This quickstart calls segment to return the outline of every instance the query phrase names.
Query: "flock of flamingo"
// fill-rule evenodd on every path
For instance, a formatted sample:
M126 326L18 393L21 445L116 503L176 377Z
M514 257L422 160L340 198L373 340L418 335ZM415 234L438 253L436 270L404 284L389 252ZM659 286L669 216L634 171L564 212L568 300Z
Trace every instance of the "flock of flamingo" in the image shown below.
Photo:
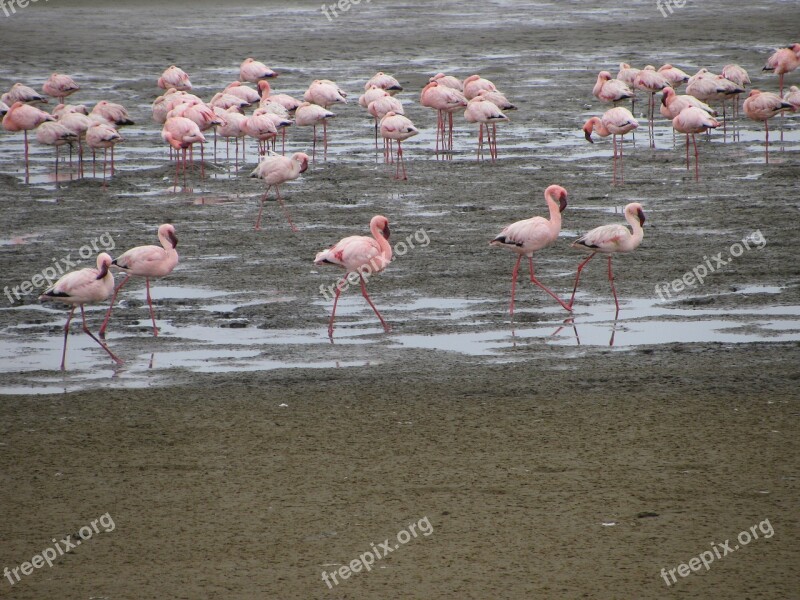
M267 184L255 226L259 230L264 202L272 186L292 229L296 230L281 198L279 186L300 176L316 158L317 126L322 126L323 157L327 158L327 122L336 115L328 109L335 104L347 104L347 94L332 80L314 80L299 100L286 94L273 94L268 80L279 75L261 62L249 57L240 65L239 78L206 102L194 94L188 74L174 64L164 71L156 85L165 91L152 105L153 120L162 125L162 139L175 151L176 183L181 167L186 178L187 150L191 161L193 144L200 144L202 175L204 134L213 127L216 135L235 142L238 168L238 142L247 136L257 140L260 162L251 174ZM655 93L661 93L661 114L671 120L673 129L686 136L686 161L689 170L689 137L694 143L696 180L700 178L695 135L720 126L717 112L709 104L720 100L727 121L725 102L732 99L734 117L738 111L738 99L751 81L746 71L737 65L726 65L718 76L703 68L692 77L674 66L632 68L623 62L615 79L607 70L599 73L592 95L615 106L599 117L592 117L582 126L586 139L592 143L592 135L613 136L614 156L613 183L617 183L617 161L621 162L619 181L624 183L622 137L639 126L631 111L616 104L630 99L633 111L636 89L648 94L649 145L654 146ZM54 73L42 87L43 95L17 82L0 100L3 128L24 133L25 180L29 181L28 131L35 130L37 142L58 147L78 145L79 176L83 176L82 141L94 152L104 150L104 182L106 170L106 152L111 151L110 171L114 173L113 147L124 139L117 129L132 123L125 107L103 100L89 111L86 106L64 104L65 98L81 89L70 76ZM643 241L645 216L640 203L628 203L623 212L628 226L619 223L599 226L577 239L571 246L591 252L578 266L571 298L567 303L535 277L533 254L555 243L561 229L561 214L567 206L567 190L554 184L543 192L551 218L535 217L509 224L489 243L518 254L512 274L510 313L513 319L518 272L523 256L528 259L531 281L571 313L582 270L597 253L607 256L609 279L618 317L619 307L612 269L612 255L634 251ZM154 336L158 336L149 280L169 275L178 263L177 238L172 224L162 224L157 231L161 245L137 246L114 259L106 253L98 254L96 266L67 273L39 297L72 305L65 324L61 368L65 370L68 330L76 307L80 307L84 331L118 363L122 362L86 325L84 305L112 300L98 335L104 339L115 299L132 275L144 277ZM466 122L479 125L477 159L485 158L485 145L493 162L497 160L497 123L509 120L504 112L516 108L492 82L475 74L463 80L438 72L420 92L420 105L437 111L436 157L453 159L453 113L463 112ZM365 84L359 103L375 121L375 146L378 150L378 133L384 139L384 160L396 163L395 179L407 179L401 143L419 133L395 95L403 89L395 77L379 72ZM367 294L364 273L382 272L392 260L389 220L378 214L370 222L371 236L349 236L316 255L315 264L341 266L347 279L353 272L359 276L362 294L388 333L390 327ZM742 106L748 118L765 123L765 161L769 160L769 120L783 112L800 110L800 91L795 85L783 94L783 76L800 66L800 44L793 44L772 54L763 69L778 74L780 94L751 89ZM300 152L284 157L286 128L291 125L313 127L312 155ZM333 339L335 312L342 286L337 285L327 333ZM48 96L60 102L50 114L32 105L47 102ZM115 287L112 268L126 272L126 278ZM675 90L685 83L687 94L680 95ZM282 138L282 154L276 152L278 136ZM256 109L248 116L244 109L256 105Z

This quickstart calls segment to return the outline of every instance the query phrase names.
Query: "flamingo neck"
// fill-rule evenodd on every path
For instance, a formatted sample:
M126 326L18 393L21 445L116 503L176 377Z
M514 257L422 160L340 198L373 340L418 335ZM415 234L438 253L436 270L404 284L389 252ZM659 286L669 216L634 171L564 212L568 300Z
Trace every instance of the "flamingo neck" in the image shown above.
M551 230L557 234L561 231L562 220L559 203L548 193L546 193L545 197L548 204L550 214L550 218L549 222Z
M636 244L640 243L643 238L643 229L641 225L637 214L626 214L626 218L627 222L631 225L632 231L633 239Z
M392 248L388 241L383 235L377 224L371 226L371 234L378 244L384 261L384 266L390 262L392 258Z

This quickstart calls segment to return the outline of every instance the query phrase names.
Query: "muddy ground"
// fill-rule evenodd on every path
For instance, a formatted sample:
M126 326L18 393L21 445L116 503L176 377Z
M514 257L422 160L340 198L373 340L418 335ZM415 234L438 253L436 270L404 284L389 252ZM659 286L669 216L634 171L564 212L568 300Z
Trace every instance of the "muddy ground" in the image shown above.
M763 164L762 130L741 120L741 142L725 144L721 131L700 142L701 182L693 182L665 120L656 123L657 149L647 149L645 126L626 149L625 186L611 187L610 140L586 144L579 126L604 108L590 96L597 70L669 61L689 71L740 62L762 89L777 90L776 78L759 72L766 55L798 36L784 3L690 2L665 19L653 3L364 2L329 23L316 3L142 3L126 7L62 1L30 6L0 20L3 46L14 49L0 64L1 88L19 80L37 87L54 70L70 73L85 87L73 99L91 104L102 98L126 104L137 124L125 130L115 177L53 182L50 150L33 145L31 186L22 182L21 136L0 133L1 285L13 287L108 231L116 253L154 240L158 224L171 221L178 231L181 265L153 290L161 336L152 338L141 282L131 283L112 321L107 342L126 362L118 369L75 326L65 375L58 372L64 310L39 306L33 293L0 309L3 348L0 355L0 567L13 568L107 512L116 526L14 584L0 578L0 597L17 598L527 598L791 598L797 593L799 281L793 242L798 225L799 118L786 117L768 167ZM399 184L374 156L371 123L355 103L337 109L328 156L283 190L298 233L292 232L275 202L266 203L264 230L253 230L262 183L245 176L255 164L252 148L240 174L206 156L207 178L194 171L178 189L148 107L158 92L153 82L169 63L183 66L204 98L235 79L238 63L252 54L281 72L274 89L299 96L313 78L334 78L355 100L365 80L380 68L400 78L407 114L423 131L405 146L410 180ZM577 299L574 322L541 292L522 282L513 325L507 315L512 255L486 243L508 222L545 212L542 190L554 182L570 191L560 243L537 256L537 274L560 295L568 297L580 255L569 242L597 224L620 221L623 205L638 200L648 214L643 245L614 262L622 309L616 321L603 262L590 262ZM488 76L520 106L498 130L499 163L474 162L475 131L457 118L455 160L435 160L433 115L415 104L427 77L439 71ZM389 216L393 242L424 239L368 284L371 296L394 329L387 335L354 289L342 301L333 345L325 334L331 303L319 294L338 274L312 265L314 254L347 234L364 233L373 214ZM321 578L427 516L433 533L412 539L375 565L329 589ZM668 587L661 574L767 520L775 535L761 537ZM748 237L761 240L689 291L659 299L654 290ZM310 131L289 131L287 151L310 150ZM99 306L86 313L95 331L103 315Z

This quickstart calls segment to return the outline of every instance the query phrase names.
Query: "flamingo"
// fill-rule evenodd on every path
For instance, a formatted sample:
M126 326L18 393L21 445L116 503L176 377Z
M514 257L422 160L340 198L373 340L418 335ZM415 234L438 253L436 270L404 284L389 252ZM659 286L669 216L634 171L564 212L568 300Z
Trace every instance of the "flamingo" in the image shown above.
M227 158L229 161L229 142L230 138L234 138L236 142L236 147L235 166L238 171L238 153L239 139L244 137L246 134L243 128L244 122L249 118L233 109L226 111L218 108L214 111L222 111L221 118L225 121L216 127L216 133L226 139L226 146ZM216 113L220 116L219 112Z
M238 110L242 110L250 105L247 101L240 97L235 95L222 92L215 94L209 102L209 106L213 108L221 108L224 110L234 109Z
M581 272L588 262L598 253L607 255L608 263L608 276L615 302L616 310L615 319L619 312L619 303L614 284L614 279L612 269L612 256L616 253L626 253L635 250L641 243L644 235L643 226L645 222L645 217L641 203L634 202L625 206L624 211L625 218L631 229L619 224L611 224L598 227L586 233L573 243L572 247L588 250L592 253L578 265L573 292L569 305L570 310L573 306Z
M224 94L230 94L238 97L245 101L251 105L259 103L261 99L260 92L238 81L233 81L221 92Z
M670 64L665 64L658 69L658 73L662 75L668 82L673 89L677 89L684 83L688 82L690 76L682 70L673 66Z
M792 112L797 112L800 108L800 88L797 86L791 86L788 91L784 94L783 101L788 103L792 105Z
M424 87L420 95L420 102L422 106L437 109L437 117L436 152L438 158L440 138L442 150L452 152L453 112L466 108L468 101L462 92L458 88L443 84L447 76L442 75L442 77L435 78ZM447 125L445 125L445 115L447 115ZM447 133L444 132L447 126Z
M479 123L479 129L477 160L481 159L483 147L483 128L486 127L486 136L490 151L490 155L493 163L497 158L496 135L496 123L500 121L508 121L508 118L495 104L481 96L475 96L468 104L464 113L466 121L470 123ZM489 124L492 124L492 131L489 130Z
M680 112L672 121L673 129L681 133L686 134L686 168L689 169L689 136L691 135L694 148L696 170L695 168L696 181L699 181L699 159L696 141L695 134L705 132L709 129L718 127L721 124L706 111L695 106L688 106L680 111Z
M365 84L364 88L365 92L374 86L386 91L393 96L404 89L402 87L399 83L398 80L391 76L379 71Z
M43 85L41 90L48 96L57 98L62 105L64 102L64 98L72 94L80 89L76 82L70 76L57 73L53 73Z
M302 102L299 100L287 94L282 93L272 94L269 82L261 80L257 83L261 97L261 101L262 103L269 100L279 103L290 112L292 112L296 110Z
M364 274L370 275L382 272L392 260L392 249L389 243L390 232L388 219L381 215L375 215L370 222L370 231L373 237L359 236L352 236L342 239L332 247L317 254L314 261L316 265L330 264L339 266L345 269L346 275L337 283L333 307L328 328L329 339L333 339L334 322L336 308L340 294L351 273L358 273L360 281L362 294L378 317L386 332L392 330L379 312L367 293Z
M752 89L743 104L744 112L750 119L763 122L765 127L765 163L769 165L769 136L768 119L772 118L784 110L793 108L792 104L783 100L781 97L776 94L768 92L762 92L757 89Z
M586 140L593 144L591 134L595 130L602 138L612 134L613 148L613 163L614 167L613 182L616 185L617 175L617 158L618 154L621 164L621 182L624 183L623 143L624 135L638 127L639 123L625 107L615 107L605 112L601 117L592 117L584 124L583 129ZM620 135L619 154L617 150L617 135Z
M23 131L24 137L25 177L25 182L29 183L29 163L28 136L27 132L36 128L43 123L47 121L55 121L55 118L40 109L25 104L21 101L15 101L11 106L3 117L2 122L3 128L11 132Z
M513 319L515 299L515 291L520 264L523 256L527 256L529 264L531 282L537 285L558 302L565 310L572 310L560 298L547 287L535 278L532 258L533 253L552 245L557 240L561 227L561 214L567 206L567 191L559 185L551 185L545 190L544 194L550 213L550 220L538 216L518 221L507 226L490 242L490 246L505 247L518 255L512 274L511 299L509 312Z
M88 114L88 110L86 106L82 104L75 105L67 104L58 104L51 113L52 116L59 119L65 115L75 113L87 116Z
M397 153L396 170L394 179L399 180L399 179L408 180L403 157L402 142L418 134L418 130L414 125L411 120L400 114L390 111L383 118L380 123L380 132L384 140L388 142L389 150L385 155L385 159L389 158L391 154L391 140L397 141ZM402 177L400 173L402 169Z
M273 155L265 157L253 171L249 177L262 178L267 184L267 188L261 199L260 208L254 229L260 230L262 212L270 187L275 187L277 200L281 206L293 231L298 231L287 211L279 190L279 186L288 181L296 179L307 170L309 157L304 153L300 152L288 157Z
M321 123L323 127L324 159L327 159L327 120L336 116L334 113L316 104L312 104L308 102L303 102L295 112L295 124L298 126L313 126L313 134L312 161L315 161L315 152L317 136L316 131L317 125Z
M121 105L103 100L97 103L93 108L89 116L98 120L107 122L109 124L118 127L128 125L133 125L134 123L129 117L127 110Z
M641 69L633 68L627 63L620 63L618 73L616 79L621 81L627 85L631 88L634 84L635 77L640 71Z
M747 85L751 84L751 80L747 71L737 64L726 64L721 71L721 75L728 80L745 89ZM739 93L733 96L734 118L738 117L739 109ZM736 131L734 128L734 141L737 137Z
M294 124L287 109L282 105L277 102L273 102L268 100L263 101L258 108L254 111L253 116L265 115L272 121L276 128L276 131L280 129L282 140L282 147L281 154L285 153L286 128ZM272 138L273 146L273 150L275 150L277 136Z
M624 82L619 79L612 79L611 74L607 71L601 71L598 75L592 94L598 99L604 102L609 102L615 104L620 101L626 99L633 99L634 94L631 88Z
M63 145L67 144L71 144L78 139L78 135L71 129L58 122L46 121L39 126L36 130L36 138L39 143L55 147L55 173L56 181L58 181L58 148Z
M212 108L201 102L200 104L179 104L167 114L167 118L178 117L185 117L196 123L201 132L204 132L215 126L222 124L222 121ZM204 144L201 142L201 178L204 177Z
M487 79L480 77L480 75L475 74L466 78L463 82L463 92L465 97L468 101L477 96L479 92L483 90L490 91L498 91L494 83Z
M106 157L108 149L111 148L111 165L110 174L113 178L114 172L114 146L119 142L123 141L122 137L115 128L105 123L97 122L91 125L87 130L85 135L87 144L92 150L94 159L96 149L102 148L104 152L103 177L105 182L106 166Z
M263 63L256 60L248 56L240 65L240 80L244 82L257 83L264 79L277 77L278 73L269 68Z
M34 103L32 102L48 103L46 98L31 88L20 83L14 83L9 91L0 96L0 100L10 106L17 101L25 103Z
M88 130L94 123L87 115L79 112L63 113L58 119L58 123L71 130L77 136L78 146L79 176L83 176L83 153L81 140L85 139L85 135Z
M666 109L661 113L672 121L683 109L690 106L694 106L706 112L712 116L717 116L717 111L705 103L690 95L678 95L673 88L667 87L662 90L662 108Z
M192 87L188 74L180 68L174 65L172 65L165 70L157 81L157 85L159 88L167 90L173 88L178 91L191 91Z
M443 73L438 73L429 79L429 82L436 82L439 86L446 87L454 89L463 93L463 82L457 78L453 76L446 75Z
M383 96L376 99L369 103L366 108L368 112L375 120L375 146L377 154L377 137L380 121L390 112L394 112L395 114L404 115L404 109L402 104L399 100L392 96L386 91Z
M117 364L123 363L107 346L90 332L86 323L84 308L84 304L101 302L106 300L112 293L114 286L114 280L109 268L112 263L112 259L110 255L104 252L97 255L96 268L86 268L70 272L61 277L53 286L48 289L39 297L39 301L56 301L72 305L64 329L64 342L60 369L65 371L65 362L69 327L76 305L80 307L83 324L83 331L102 347Z
M783 96L783 82L785 74L795 70L800 66L800 43L795 43L788 47L776 50L768 59L762 70L773 72L779 76L779 85L780 95Z
M169 144L175 150L182 150L183 155L182 159L184 179L184 187L186 184L186 160L187 148L191 147L193 143L204 143L205 139L197 124L193 121L185 117L171 117L166 120L162 129L161 135L163 140ZM181 161L179 157L176 161L176 168L175 185L177 185L178 171Z
M369 111L369 105L378 100L392 96L385 90L373 85L360 96L358 100L358 105ZM375 149L377 154L378 127L379 119L376 119L374 124L375 144ZM402 107L401 103L397 101L398 106Z
M488 100L497 106L501 110L516 110L517 106L510 102L504 94L496 90L491 91L489 90L482 90L478 92L477 96Z
M650 148L655 148L654 129L655 93L660 91L670 86L670 81L663 75L655 70L652 65L648 65L638 73L634 80L634 88L648 92L650 96L648 106L648 118L649 124L648 129L650 144Z
M115 300L119 292L132 276L140 276L146 278L146 297L149 307L154 337L158 336L151 296L149 280L153 278L160 278L170 274L178 263L179 259L176 249L178 242L173 224L161 224L158 229L158 236L161 246L150 245L134 247L125 252L112 262L111 266L126 272L126 278L114 289L110 304L99 332L100 337L105 337L105 333L113 308Z
M305 91L303 96L305 101L327 108L334 104L339 103L347 104L346 95L335 82L328 80L314 80L307 90Z

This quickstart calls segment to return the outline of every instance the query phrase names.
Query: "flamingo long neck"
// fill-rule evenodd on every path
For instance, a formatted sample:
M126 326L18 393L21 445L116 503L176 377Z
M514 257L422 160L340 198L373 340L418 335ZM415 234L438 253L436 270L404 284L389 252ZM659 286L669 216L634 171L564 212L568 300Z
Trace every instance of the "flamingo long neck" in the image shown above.
M172 243L168 237L164 234L159 233L159 240L162 246L167 253L175 252L175 248L174 248Z
M371 225L371 234L378 244L380 248L382 258L384 262L384 266L390 262L392 258L392 249L390 244L376 224Z
M611 134L610 130L608 129L599 117L593 117L592 120L593 124L593 128L597 131L598 135L603 136L601 137L606 137Z
M549 192L545 192L545 198L548 204L550 215L549 225L552 232L556 237L561 230L562 220L559 203L551 196Z
M627 222L631 225L632 229L632 235L634 243L637 245L642 241L644 232L639 219L638 214L634 213L627 213L625 216Z

